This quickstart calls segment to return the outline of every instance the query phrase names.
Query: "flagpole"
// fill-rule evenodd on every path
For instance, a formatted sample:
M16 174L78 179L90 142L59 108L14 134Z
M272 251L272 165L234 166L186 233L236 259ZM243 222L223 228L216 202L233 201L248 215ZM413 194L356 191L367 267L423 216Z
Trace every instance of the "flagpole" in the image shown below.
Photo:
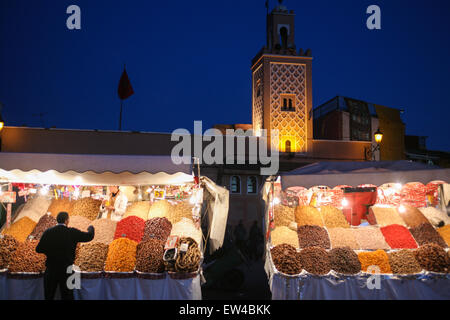
M119 131L123 130L122 129L122 116L123 104L123 100L121 99L120 107L120 111L119 126Z

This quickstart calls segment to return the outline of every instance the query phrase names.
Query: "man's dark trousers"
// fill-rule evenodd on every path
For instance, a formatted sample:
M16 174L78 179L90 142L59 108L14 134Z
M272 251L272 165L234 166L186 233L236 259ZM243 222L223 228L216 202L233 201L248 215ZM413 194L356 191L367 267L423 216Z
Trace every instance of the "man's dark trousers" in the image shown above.
M60 289L61 299L64 300L74 300L73 290L69 289L67 285L67 280L73 273L67 273L67 267L57 267L47 268L44 275L44 292L46 300L53 300L56 292L58 285Z

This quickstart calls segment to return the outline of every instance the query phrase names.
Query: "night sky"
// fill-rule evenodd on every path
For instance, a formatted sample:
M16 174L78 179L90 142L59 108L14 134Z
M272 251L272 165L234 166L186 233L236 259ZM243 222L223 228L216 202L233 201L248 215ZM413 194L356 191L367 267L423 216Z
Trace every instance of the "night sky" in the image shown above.
M217 123L251 123L251 60L265 43L266 0L224 1L174 1L26 0L0 0L0 100L4 105L3 116L9 126L19 126L117 130L120 104L117 94L117 85L125 63L135 94L124 103L123 129L156 132L171 132L178 127L193 130L193 120L203 120L204 130ZM428 136L428 149L450 151L449 127L450 109L450 0L413 1L409 0L366 1L362 0L285 0L284 4L296 13L296 48L311 48L313 55L313 104L315 108L338 94L405 110L403 117L407 134ZM366 28L367 7L373 4L380 5L382 16L382 30L371 31ZM66 8L73 3L81 7L81 30L68 30L66 26ZM271 9L278 3L270 0ZM45 113L42 122L39 113Z

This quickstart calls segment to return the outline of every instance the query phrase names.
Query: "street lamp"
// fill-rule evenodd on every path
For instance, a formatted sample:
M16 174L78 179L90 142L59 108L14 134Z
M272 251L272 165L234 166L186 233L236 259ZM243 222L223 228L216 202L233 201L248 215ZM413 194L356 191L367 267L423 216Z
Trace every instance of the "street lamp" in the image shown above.
M4 121L1 115L0 116L0 133L4 127Z
M372 161L375 161L375 152L379 150L380 150L380 143L381 143L383 138L383 134L380 130L379 127L376 132L374 134L375 142L378 143L374 146L366 147L365 150L365 160L367 161L370 159L372 159Z

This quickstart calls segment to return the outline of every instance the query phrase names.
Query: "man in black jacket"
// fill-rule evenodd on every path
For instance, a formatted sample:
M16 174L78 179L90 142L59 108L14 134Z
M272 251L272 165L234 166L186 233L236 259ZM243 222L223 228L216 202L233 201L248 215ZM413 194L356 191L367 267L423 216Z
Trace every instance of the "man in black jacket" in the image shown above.
M67 280L71 275L71 269L68 273L68 267L73 265L75 259L76 247L79 242L90 242L94 237L95 231L93 226L89 226L88 232L83 232L77 229L67 227L69 222L69 216L67 212L60 212L57 217L58 224L54 227L47 229L43 234L36 248L36 252L45 254L47 256L46 265L46 270L44 276L44 288L46 300L53 300L58 284L60 289L61 297L64 300L74 300L73 291L67 284Z

